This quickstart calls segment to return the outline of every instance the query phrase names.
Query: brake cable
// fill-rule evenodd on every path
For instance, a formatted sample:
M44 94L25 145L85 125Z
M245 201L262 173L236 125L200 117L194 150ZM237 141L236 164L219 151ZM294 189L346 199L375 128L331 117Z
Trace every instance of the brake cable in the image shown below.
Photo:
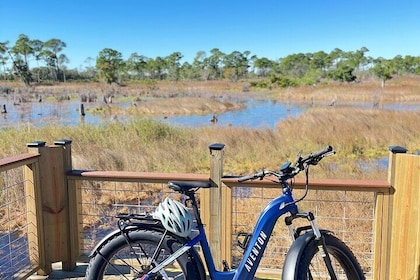
M303 196L298 199L296 199L293 201L286 203L283 207L283 208L289 206L289 205L298 203L303 200L307 196L309 188L309 165L306 165L305 168L306 181L305 182L305 191L303 195Z

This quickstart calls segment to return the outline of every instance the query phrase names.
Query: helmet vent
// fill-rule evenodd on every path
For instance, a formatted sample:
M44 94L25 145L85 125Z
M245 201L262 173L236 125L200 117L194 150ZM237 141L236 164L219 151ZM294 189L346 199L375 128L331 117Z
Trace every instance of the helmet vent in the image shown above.
M181 203L170 198L166 198L163 202L160 203L156 210L155 215L161 221L163 226L169 231L179 236L183 237L187 237L190 233L192 229L193 219L191 214L187 208Z

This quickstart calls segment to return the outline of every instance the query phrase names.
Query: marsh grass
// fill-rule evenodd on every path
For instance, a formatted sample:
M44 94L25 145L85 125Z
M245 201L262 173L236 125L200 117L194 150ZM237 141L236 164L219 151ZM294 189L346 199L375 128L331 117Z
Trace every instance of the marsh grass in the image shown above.
M168 98L192 96L199 97L219 97L233 93L236 94L241 94L247 82L241 82L235 83L224 81L192 82L152 82L146 81L144 82L137 82L119 86L114 84L110 85L92 82L86 83L81 82L77 83L63 83L43 85L35 85L28 87L16 82L2 82L2 85L11 89L6 93L2 93L3 96L18 96L25 97L26 102L35 101L39 101L35 98L41 95L45 98L49 97L54 97L58 100L63 99L85 98L84 101L93 101L100 98L113 96L114 100L136 100L152 98Z
M333 108L314 108L309 110L299 117L286 120L278 124L279 131L287 131L287 138L290 142L294 139L298 139L305 135L309 138L312 143L320 145L325 142L330 143L345 157L351 159L370 159L383 156L386 149L389 145L400 145L405 146L409 149L414 150L420 148L420 126L419 122L420 118L419 112L413 111L397 111L374 109L346 108L331 107Z
M391 80L389 80L384 88L380 88L380 82L374 79L368 80L358 83L335 83L323 84L312 86L303 86L294 88L282 89L277 89L270 92L272 98L283 100L290 100L310 102L320 102L327 103L334 99L340 104L355 102L362 102L370 104L378 105L396 102L420 102L420 77L396 77Z
M250 87L249 81L230 82L226 81L182 81L176 82L158 81L151 81L135 82L120 86L114 84L110 85L92 82L86 83L63 83L47 85L37 85L26 87L16 82L1 82L3 86L11 89L2 95L15 95L24 97L27 102L34 101L33 97L44 96L55 96L57 100L62 100L85 97L99 98L112 96L117 100L140 100L146 98L167 98L193 96L203 98L203 97L249 96L256 93L276 99L292 101L314 101L327 102L334 98L339 102L369 102L378 101L386 103L391 102L420 102L420 76L405 77L395 77L387 82L385 87L381 88L380 80L373 79L366 79L358 83L337 83L333 82L311 86L303 86L292 88L279 88L263 89Z
M244 107L244 102L230 102L232 101L213 98L187 97L178 97L176 98L161 98L145 100L139 99L130 103L132 104L127 108L120 107L118 104L111 104L101 105L88 110L89 113L93 113L113 115L120 116L118 115L143 116L162 115L166 117L176 115L201 115L213 113L217 113L240 109Z

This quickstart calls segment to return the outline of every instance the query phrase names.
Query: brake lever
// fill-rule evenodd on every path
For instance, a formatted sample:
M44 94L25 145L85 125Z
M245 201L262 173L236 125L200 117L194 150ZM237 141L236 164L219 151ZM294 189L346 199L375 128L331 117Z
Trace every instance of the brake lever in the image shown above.
M257 174L256 178L255 179L263 180L263 179L267 173L266 172L263 168L262 170L260 170Z
M323 155L323 157L327 157L333 155L337 154L335 153L337 152L333 150Z
M297 167L298 167L298 165L302 162L300 161L304 158L302 156L303 150L300 150L297 155L296 160L294 166Z

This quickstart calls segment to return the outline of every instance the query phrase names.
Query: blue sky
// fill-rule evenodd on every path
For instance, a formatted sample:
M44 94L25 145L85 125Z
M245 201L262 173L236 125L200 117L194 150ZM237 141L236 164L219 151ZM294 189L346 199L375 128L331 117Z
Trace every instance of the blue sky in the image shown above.
M1 23L0 28L0 42L9 41L12 46L20 34L26 34L31 39L37 39L45 41L54 37L63 41L68 45L63 52L70 59L69 68L86 67L85 59L89 57L95 59L100 51L105 48L112 48L122 53L125 60L134 52L150 58L163 57L175 52L181 52L184 56L184 61L192 62L198 51L205 51L209 56L211 49L216 48L225 53L249 51L254 55L275 60L294 53L324 51L328 53L337 47L345 51L354 51L366 46L369 50L367 56L390 58L400 55L420 56L420 1L416 0L391 1L387 0L303 0L240 0L185 1L129 0L53 0L0 0Z

